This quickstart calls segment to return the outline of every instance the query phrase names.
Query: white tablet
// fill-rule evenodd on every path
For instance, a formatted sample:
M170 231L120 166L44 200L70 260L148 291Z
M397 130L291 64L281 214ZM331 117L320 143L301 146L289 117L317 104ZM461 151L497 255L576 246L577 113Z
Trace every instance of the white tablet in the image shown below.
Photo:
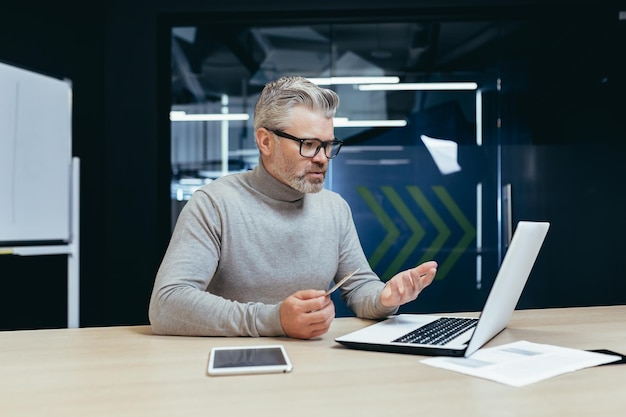
M243 374L266 373L283 373L291 371L292 365L286 352L283 345L262 345L260 346L220 347L215 347L211 349L208 366L208 374L213 376L224 375Z

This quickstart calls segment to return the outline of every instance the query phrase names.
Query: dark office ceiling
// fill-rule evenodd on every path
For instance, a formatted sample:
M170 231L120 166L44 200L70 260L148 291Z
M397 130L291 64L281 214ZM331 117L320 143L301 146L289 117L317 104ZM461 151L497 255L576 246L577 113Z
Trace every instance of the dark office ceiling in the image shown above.
M282 18L227 22L204 17L172 26L172 104L188 104L219 100L223 94L239 98L252 97L268 81L286 73L293 73L311 77L358 75L397 75L403 82L476 80L482 76L489 80L491 88L495 88L495 80L505 73L509 78L520 74L523 78L517 85L524 89L527 82L533 84L532 105L538 114L550 114L568 108L562 104L577 102L606 90L621 91L626 83L620 51L626 34L626 7L621 8L611 2L583 0L571 2L558 0L537 5L512 13L508 9L483 15L474 13L423 19L415 15L362 19L358 21L335 19L327 24L323 18L311 18L308 22ZM402 106L401 111L411 108L411 103L398 103ZM579 94L584 90L592 94Z
M410 22L358 23L292 26L256 26L225 29L214 25L205 25L178 27L173 31L172 42L173 101L180 104L217 99L223 94L238 96L254 93L268 81L286 73L295 73L310 77L361 75L399 75L403 81L415 82L432 80L443 74L462 78L473 71L485 71L486 57L493 62L494 52L501 40L512 36L520 30L520 22L470 21Z

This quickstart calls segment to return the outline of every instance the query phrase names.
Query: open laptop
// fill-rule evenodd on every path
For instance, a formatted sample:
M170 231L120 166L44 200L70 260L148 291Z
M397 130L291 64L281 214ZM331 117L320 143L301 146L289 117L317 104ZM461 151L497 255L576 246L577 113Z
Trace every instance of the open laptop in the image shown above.
M364 350L436 356L470 356L506 327L518 302L549 228L549 222L540 222L520 221L517 225L515 232L479 318L466 318L451 316L420 314L400 314L351 333L336 338L335 341L347 347ZM443 327L444 333L440 334L440 330L434 327Z

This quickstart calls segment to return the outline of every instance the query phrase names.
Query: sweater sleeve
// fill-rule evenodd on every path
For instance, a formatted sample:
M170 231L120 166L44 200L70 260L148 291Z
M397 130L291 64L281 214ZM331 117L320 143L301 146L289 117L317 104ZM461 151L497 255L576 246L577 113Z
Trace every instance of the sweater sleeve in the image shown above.
M221 232L219 215L216 210L212 209L210 200L204 193L196 193L181 212L168 247L156 276L149 307L149 318L153 332L158 334L198 336L280 336L284 335L280 319L279 304L247 303L232 301L208 292L207 288L213 277L219 261Z

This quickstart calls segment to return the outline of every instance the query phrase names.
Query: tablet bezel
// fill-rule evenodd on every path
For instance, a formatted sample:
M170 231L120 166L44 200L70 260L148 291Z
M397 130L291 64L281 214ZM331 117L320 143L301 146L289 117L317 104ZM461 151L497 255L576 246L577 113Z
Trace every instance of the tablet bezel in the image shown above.
M207 370L208 375L214 376L227 375L256 374L271 373L283 373L290 372L293 367L288 355L283 345L276 345L235 346L219 347L213 347L210 352ZM280 355L279 360L271 364L247 365L241 364L242 365L216 366L216 357L221 353L247 353L251 354L260 350L276 350Z

